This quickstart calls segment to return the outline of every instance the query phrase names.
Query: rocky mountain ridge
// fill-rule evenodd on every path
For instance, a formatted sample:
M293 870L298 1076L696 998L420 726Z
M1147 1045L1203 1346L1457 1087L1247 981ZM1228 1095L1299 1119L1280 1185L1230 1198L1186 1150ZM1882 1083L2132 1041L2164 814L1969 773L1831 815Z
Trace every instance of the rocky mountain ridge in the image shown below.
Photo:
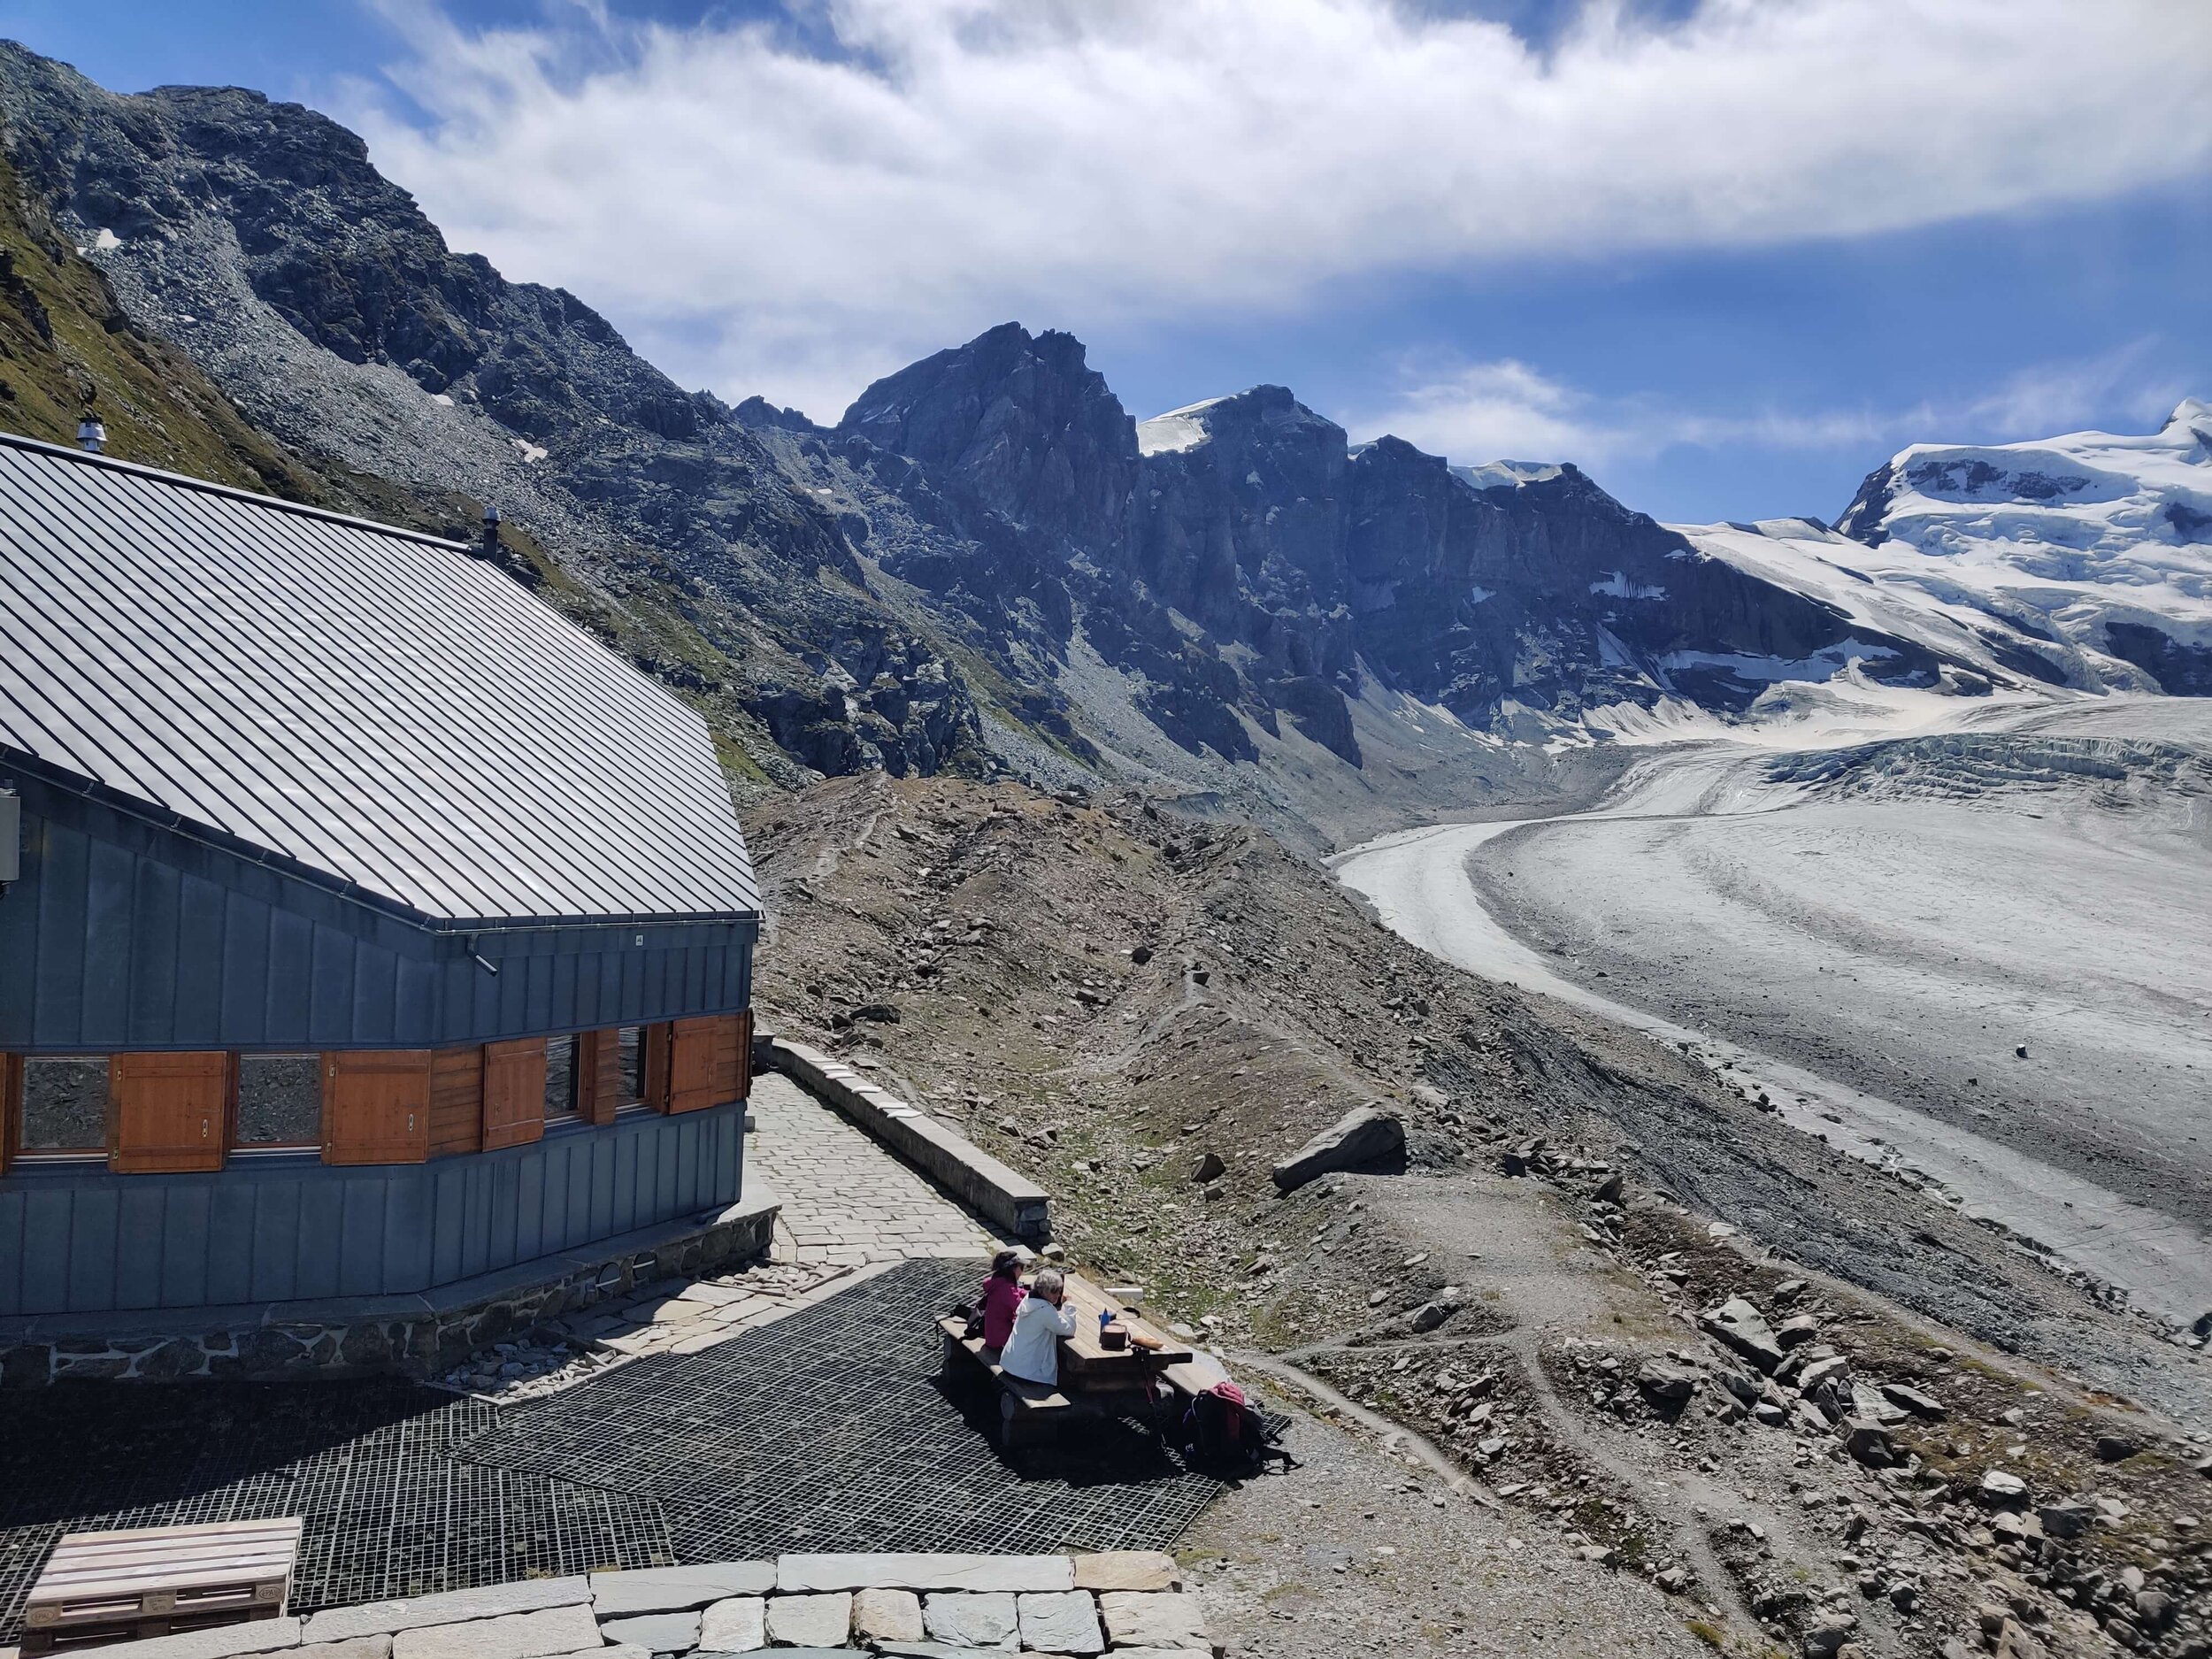
M1388 436L1360 446L1282 387L1261 386L1138 423L1068 334L1006 324L871 385L833 428L753 397L735 408L669 381L576 296L504 278L480 257L455 253L409 196L376 173L358 136L315 112L234 88L167 88L121 97L19 47L0 48L0 125L20 193L99 274L131 330L173 344L262 434L319 475L369 480L400 499L495 503L530 549L517 572L707 712L735 771L787 783L810 772L1022 774L1057 785L1116 776L1329 841L1427 812L1558 794L1572 754L1671 709L1733 720L1780 683L1834 679L1950 696L2037 680L2038 654L1988 647L2003 626L1936 630L1802 578L1803 561L1760 564L1632 512L1571 465L1455 466Z

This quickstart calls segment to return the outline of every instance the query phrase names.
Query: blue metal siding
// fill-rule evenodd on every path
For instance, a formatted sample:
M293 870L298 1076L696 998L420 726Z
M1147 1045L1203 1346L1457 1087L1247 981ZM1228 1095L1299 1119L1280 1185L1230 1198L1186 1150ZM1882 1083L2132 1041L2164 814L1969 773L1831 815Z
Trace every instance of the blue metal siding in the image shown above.
M59 1052L131 1049L328 1048L442 1046L731 1011L748 1005L754 925L749 921L560 927L442 936L101 804L30 780L18 780L25 806L23 877L0 899L0 1050Z
M0 1316L175 1309L416 1293L734 1202L742 1179L742 1103L675 1117L635 1113L610 1126L565 1128L533 1145L424 1164L331 1168L302 1157L242 1159L222 1174L115 1176L95 1166L25 1168L0 1180Z

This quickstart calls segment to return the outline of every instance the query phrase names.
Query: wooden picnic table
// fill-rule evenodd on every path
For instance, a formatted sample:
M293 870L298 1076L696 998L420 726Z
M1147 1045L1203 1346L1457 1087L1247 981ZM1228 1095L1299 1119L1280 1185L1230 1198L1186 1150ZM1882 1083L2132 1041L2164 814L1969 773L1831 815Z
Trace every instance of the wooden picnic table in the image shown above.
M1143 1388L1149 1379L1169 1366L1191 1361L1194 1353L1189 1347L1125 1309L1120 1302L1085 1279L1071 1274L1065 1276L1064 1310L1075 1317L1076 1333L1058 1341L1062 1387L1083 1391ZM1142 1332L1160 1340L1161 1348L1149 1351L1134 1344L1121 1349L1107 1349L1100 1340L1102 1312L1109 1313L1133 1332Z

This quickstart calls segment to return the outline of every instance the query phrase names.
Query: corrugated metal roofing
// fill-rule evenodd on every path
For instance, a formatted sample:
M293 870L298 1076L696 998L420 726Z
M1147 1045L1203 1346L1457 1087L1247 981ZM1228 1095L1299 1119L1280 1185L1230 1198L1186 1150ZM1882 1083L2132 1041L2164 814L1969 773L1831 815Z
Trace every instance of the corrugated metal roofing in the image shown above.
M303 865L436 926L757 915L759 895L706 726L695 712L457 544L0 434L0 746L197 829Z

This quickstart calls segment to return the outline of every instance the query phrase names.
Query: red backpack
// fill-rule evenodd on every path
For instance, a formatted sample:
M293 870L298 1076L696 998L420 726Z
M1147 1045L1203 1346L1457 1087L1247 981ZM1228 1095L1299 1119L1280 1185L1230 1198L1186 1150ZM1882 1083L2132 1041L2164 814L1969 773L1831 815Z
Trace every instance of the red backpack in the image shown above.
M1185 1417L1186 1447L1196 1465L1210 1469L1247 1467L1257 1463L1264 1451L1259 1427L1249 1410L1244 1391L1232 1380L1219 1381L1194 1398Z

